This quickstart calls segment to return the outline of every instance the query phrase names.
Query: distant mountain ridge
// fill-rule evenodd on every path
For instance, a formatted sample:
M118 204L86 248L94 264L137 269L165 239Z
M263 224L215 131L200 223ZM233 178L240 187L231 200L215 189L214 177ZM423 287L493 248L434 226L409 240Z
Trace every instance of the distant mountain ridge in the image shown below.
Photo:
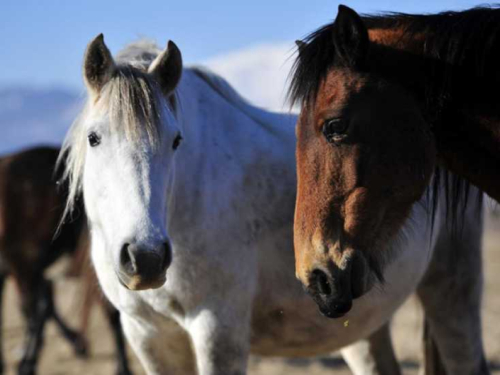
M60 144L64 138L64 135L82 106L83 98L73 91L56 88L33 88L20 86L0 89L0 154L39 144Z

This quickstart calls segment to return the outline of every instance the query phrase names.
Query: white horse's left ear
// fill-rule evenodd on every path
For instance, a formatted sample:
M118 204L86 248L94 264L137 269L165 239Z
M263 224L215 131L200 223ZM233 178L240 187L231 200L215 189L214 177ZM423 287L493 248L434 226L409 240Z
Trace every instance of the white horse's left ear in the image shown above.
M182 57L180 51L173 41L169 41L167 47L151 64L148 70L148 74L154 75L156 80L160 83L161 88L164 95L170 95L175 89L180 80L182 73Z

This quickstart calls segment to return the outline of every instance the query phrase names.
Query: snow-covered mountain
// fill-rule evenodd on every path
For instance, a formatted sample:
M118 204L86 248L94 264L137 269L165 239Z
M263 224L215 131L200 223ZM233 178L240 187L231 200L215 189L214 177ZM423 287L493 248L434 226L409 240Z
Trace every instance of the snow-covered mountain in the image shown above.
M16 87L0 88L0 154L39 144L61 144L65 134L81 107L85 96L69 90L49 88ZM284 44L269 44L256 46L214 57L201 64L205 66L227 79L246 99L255 104L265 108L277 111L288 110L288 106L284 104L286 81L292 61L291 57L292 43Z

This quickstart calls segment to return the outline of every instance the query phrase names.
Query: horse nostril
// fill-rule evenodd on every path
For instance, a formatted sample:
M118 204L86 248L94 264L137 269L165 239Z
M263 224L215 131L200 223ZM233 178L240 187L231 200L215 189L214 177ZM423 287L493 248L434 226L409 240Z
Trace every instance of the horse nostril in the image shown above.
M325 272L322 271L318 269L317 269L313 271L313 279L319 293L328 296L332 294L332 288L328 280L328 277Z
M164 250L163 256L162 269L166 269L170 266L172 259L172 250L171 245L169 241L168 241L163 244L163 252Z
M332 308L336 313L341 314L345 314L351 310L352 306L352 300L346 300L344 301L340 301L336 303L332 306Z
M130 245L129 243L125 243L122 247L120 254L120 262L123 269L126 273L131 274L135 273L137 269L136 263L134 258L130 251L129 247Z

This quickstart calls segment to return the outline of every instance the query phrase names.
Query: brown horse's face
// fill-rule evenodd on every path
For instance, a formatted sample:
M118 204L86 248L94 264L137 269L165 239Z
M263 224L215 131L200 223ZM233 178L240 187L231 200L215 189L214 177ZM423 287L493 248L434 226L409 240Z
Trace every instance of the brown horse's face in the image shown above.
M296 206L294 234L297 275L318 304L322 312L329 317L340 317L351 309L352 299L366 294L377 280L383 280L384 265L395 255L390 252L390 243L401 228L413 205L424 193L434 168L435 154L433 139L416 103L403 89L370 74L368 70L361 71L346 65L332 68L320 86L316 99L303 105L296 131L297 143L298 192Z

